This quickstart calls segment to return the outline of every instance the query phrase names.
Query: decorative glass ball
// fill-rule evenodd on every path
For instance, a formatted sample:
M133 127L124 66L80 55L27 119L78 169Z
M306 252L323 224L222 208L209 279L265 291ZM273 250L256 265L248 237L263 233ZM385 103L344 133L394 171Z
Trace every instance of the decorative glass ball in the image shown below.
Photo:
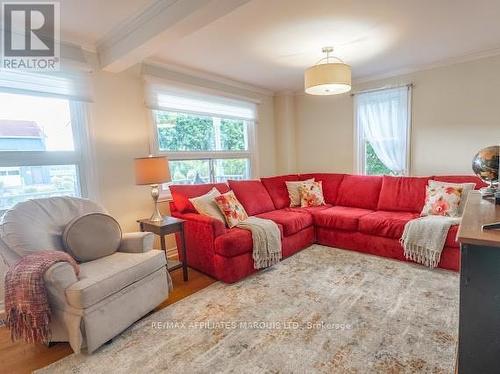
M484 181L491 184L497 182L498 182L499 174L500 146L498 145L487 147L481 150L474 156L472 164L472 168L475 174Z

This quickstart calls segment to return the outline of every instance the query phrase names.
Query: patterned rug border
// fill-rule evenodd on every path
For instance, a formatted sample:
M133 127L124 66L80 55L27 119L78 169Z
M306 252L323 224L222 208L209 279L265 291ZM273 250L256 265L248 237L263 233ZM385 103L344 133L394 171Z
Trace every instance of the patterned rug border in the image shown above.
M240 293L248 293L250 299L260 300L260 296L273 291L271 286L282 290L286 289L287 282L281 283L273 278L277 277L301 284L300 274L308 279L307 274L314 274L314 267L325 272L318 278L318 282L326 282L326 285L311 282L304 285L295 298L291 295L286 295L280 299L284 305L277 304L278 317L282 311L283 318L301 316L300 311L309 308L312 315L328 315L331 310L331 304L340 305L351 297L348 290L361 292L361 302L365 296L369 298L372 293L360 291L359 285L348 283L353 276L344 267L349 267L355 270L355 266L367 266L380 267L381 271L385 269L389 273L384 277L378 277L376 272L369 273L357 272L370 281L394 281L400 274L412 273L417 279L419 274L424 275L420 281L429 282L429 278L449 278L448 283L457 286L442 292L443 296L448 296L446 307L451 308L451 318L443 318L448 322L435 325L436 329L447 327L436 338L432 337L433 342L437 340L438 351L449 356L448 364L441 356L435 363L430 356L428 362L417 353L422 349L419 342L413 342L412 350L402 356L394 347L390 341L399 339L398 335L382 329L383 338L375 353L371 354L360 341L378 341L380 337L370 331L352 333L352 338L346 333L331 336L328 332L321 334L313 334L312 338L325 344L329 341L330 346L319 354L316 362L311 361L310 365L306 362L293 364L292 371L288 370L290 363L285 362L275 367L276 372L293 372L305 369L311 372L328 372L334 369L353 373L360 372L357 366L363 360L355 360L365 355L373 360L373 365L361 365L368 372L379 372L392 371L396 373L425 371L431 369L439 373L446 373L454 362L454 346L456 342L456 331L458 311L458 299L446 295L455 288L458 295L458 272L442 269L429 269L417 264L355 251L345 250L315 244L285 259L274 267L255 273L244 279L232 284L228 284L218 281L162 309L152 312L136 322L116 338L112 344L102 347L92 355L80 355L72 354L44 368L35 371L35 373L64 373L70 371L76 373L104 372L101 363L116 360L125 366L113 365L115 372L129 372L139 369L147 369L152 372L164 372L164 370L189 370L194 373L208 372L212 369L219 372L228 372L235 371L252 373L268 371L272 372L273 363L268 361L267 353L261 352L262 363L250 360L251 370L242 370L230 361L220 367L223 357L231 359L230 353L235 342L233 335L241 335L238 340L248 340L241 352L238 352L234 358L245 355L246 350L258 349L260 340L271 337L277 342L271 340L270 347L279 351L289 346L293 338L303 345L304 341L292 335L285 339L279 333L271 332L256 333L247 331L207 333L203 331L195 333L188 331L187 335L175 330L158 331L151 327L155 321L166 320L175 320L176 316L199 318L194 309L201 313L208 313L200 318L210 320L210 316L226 316L228 312L237 315L252 315L253 311L249 311L253 303L245 304ZM185 344L191 348L179 351L188 353L184 360L182 355L175 360L157 359L151 356L149 349L157 353L167 353L170 340ZM363 307L373 308L382 318L387 311L380 310L380 305L369 300L366 305L346 304L350 309L338 309L347 316L353 317L346 312ZM213 350L220 360L210 359L210 368L197 366L196 357L204 356ZM313 299L322 309L318 312L305 299L313 297L316 292L320 301ZM302 308L287 310L291 298L303 304ZM326 272L334 273L334 277L345 272L338 280L330 278ZM340 298L324 301L333 294L340 293ZM418 322L415 329L410 323L410 329L418 336ZM270 308L269 315L276 313L275 309ZM324 357L333 354L334 358L329 360ZM362 320L363 312L355 317ZM331 263L320 262L319 257ZM428 292L431 298L433 291L440 292L433 290ZM189 345L188 340L194 340L193 344ZM146 344L154 340L157 344ZM232 300L240 303L239 308ZM395 276L391 271L400 272ZM406 305L400 303L400 309ZM409 359L413 354L416 359ZM298 291L292 287L291 292ZM339 258L346 263L338 262ZM138 360L130 359L135 356ZM219 298L212 299L219 294ZM358 350L353 349L357 345ZM202 307L197 309L198 304ZM198 354L193 354L198 350Z

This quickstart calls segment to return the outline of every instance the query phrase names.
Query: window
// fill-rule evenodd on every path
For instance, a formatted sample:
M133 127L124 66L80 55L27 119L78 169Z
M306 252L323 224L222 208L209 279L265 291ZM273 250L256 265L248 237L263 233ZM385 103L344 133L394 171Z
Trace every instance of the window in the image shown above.
M411 85L402 87L363 92L356 95L355 102L357 164L358 172L368 175L409 175L409 158L411 110Z
M173 184L192 184L221 182L231 179L247 179L251 177L251 154L249 144L249 125L247 121L197 115L175 112L168 112L155 110L153 114L156 127L156 134L158 154L168 154L172 180Z
M33 198L48 197L61 195L76 196L86 195L86 187L84 183L80 126L81 122L82 104L62 98L43 96L36 96L16 93L0 92L0 213L10 208L17 203Z
M195 87L178 86L174 83L162 81L154 77L146 76L148 107L152 109L153 127L153 153L167 155L173 184L191 184L223 182L229 179L249 179L254 175L256 168L254 160L254 126L256 114L256 103L220 96L216 94L201 92Z

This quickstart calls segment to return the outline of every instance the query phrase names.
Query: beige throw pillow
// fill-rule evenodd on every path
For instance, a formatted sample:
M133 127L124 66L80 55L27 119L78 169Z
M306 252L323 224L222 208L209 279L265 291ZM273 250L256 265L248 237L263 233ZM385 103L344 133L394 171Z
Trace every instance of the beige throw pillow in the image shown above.
M198 213L207 216L220 220L225 223L225 218L217 205L215 201L215 198L221 195L219 191L214 187L213 189L204 195L197 197L188 199L193 205Z
M290 200L290 207L299 207L301 204L301 199L300 195L299 188L303 183L312 182L316 180L313 178L310 179L302 181L287 181L285 182L288 192Z
M428 186L432 188L443 187L447 187L462 188L462 193L458 209L458 215L461 216L465 207L466 201L469 193L475 189L476 185L475 183L453 183L430 180L428 182Z
M62 235L63 244L66 252L79 262L86 262L110 255L117 251L120 245L122 237L122 232L119 223L112 217L106 214L100 213L91 213L76 218L69 222L66 226Z

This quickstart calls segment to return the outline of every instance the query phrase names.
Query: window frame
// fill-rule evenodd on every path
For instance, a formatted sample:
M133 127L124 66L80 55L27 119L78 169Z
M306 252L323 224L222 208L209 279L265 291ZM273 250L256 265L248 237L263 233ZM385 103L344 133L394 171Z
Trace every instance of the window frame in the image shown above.
M211 183L215 183L214 180L215 175L214 168L214 161L218 159L248 159L249 171L249 177L254 179L257 174L257 165L255 152L256 146L256 136L255 132L256 124L255 120L251 121L243 119L237 119L245 122L247 130L247 141L248 149L244 151L223 151L219 150L209 151L164 151L160 150L155 112L169 112L196 116L196 114L191 112L175 110L149 109L150 145L150 153L155 156L166 156L169 161L209 160L210 175ZM171 200L171 194L169 189L162 186L160 195L160 199L165 200ZM202 114L206 116L213 118L226 119L235 119L235 118L219 116L212 114Z
M91 176L93 172L92 163L92 156L90 150L90 135L88 125L88 107L85 102L71 100L71 98L49 95L40 95L30 92L13 92L7 89L0 89L0 93L7 93L25 96L42 96L48 98L64 99L68 101L70 113L74 150L70 151L0 151L0 167L42 166L61 165L75 165L78 178L78 196L88 198L97 198L97 189L91 185L90 181L96 181ZM6 210L0 210L1 217Z
M387 87L371 89L357 92L352 94L354 98L353 109L354 129L353 133L354 137L354 169L358 174L367 175L366 172L366 144L367 140L364 135L364 131L360 130L361 125L358 120L356 95L363 93L382 91L405 87L408 89L407 104L408 120L406 132L406 147L405 173L399 176L407 176L411 175L411 155L412 145L411 140L413 117L412 104L413 88L414 84L410 83L409 84Z

